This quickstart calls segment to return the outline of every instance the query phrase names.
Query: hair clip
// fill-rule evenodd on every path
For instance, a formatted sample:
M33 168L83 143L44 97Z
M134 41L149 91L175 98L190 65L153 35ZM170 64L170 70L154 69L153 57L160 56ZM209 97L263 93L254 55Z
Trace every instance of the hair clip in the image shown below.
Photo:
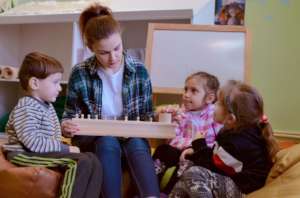
M268 122L268 118L265 114L263 115L262 116L260 120L261 123L267 124Z

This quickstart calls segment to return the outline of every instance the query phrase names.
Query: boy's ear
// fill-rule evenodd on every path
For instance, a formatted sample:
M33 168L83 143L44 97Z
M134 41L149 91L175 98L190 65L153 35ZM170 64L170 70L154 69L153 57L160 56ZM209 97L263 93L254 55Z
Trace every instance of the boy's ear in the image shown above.
M35 90L39 88L39 79L35 77L31 77L28 82L28 88L32 90Z
M205 99L206 104L212 104L216 99L216 95L213 93L208 93Z

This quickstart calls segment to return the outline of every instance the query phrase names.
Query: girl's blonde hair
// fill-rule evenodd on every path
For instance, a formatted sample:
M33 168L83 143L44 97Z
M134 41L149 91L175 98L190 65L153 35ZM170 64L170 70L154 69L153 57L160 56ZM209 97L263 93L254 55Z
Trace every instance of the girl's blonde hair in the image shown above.
M242 82L236 81L231 80L224 86L220 89L219 96L219 100L228 112L233 114L236 119L236 123L235 128L241 128L255 125L262 129L262 135L266 142L270 160L272 160L279 149L279 147L275 138L273 135L273 131L271 125L267 121L263 120L264 112L264 107L263 100L261 96L255 88Z

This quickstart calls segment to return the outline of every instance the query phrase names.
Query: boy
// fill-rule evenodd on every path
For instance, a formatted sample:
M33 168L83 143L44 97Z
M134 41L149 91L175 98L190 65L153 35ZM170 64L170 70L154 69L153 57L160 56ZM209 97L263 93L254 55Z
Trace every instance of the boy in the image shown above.
M78 147L65 145L61 141L61 130L58 118L51 102L55 101L61 89L60 82L62 77L63 69L62 65L55 58L36 52L34 52L27 55L24 59L19 72L19 77L21 86L25 92L25 96L19 99L18 103L11 113L6 128L6 132L8 135L8 144L4 146L4 150L8 152L7 156L14 164L29 166L37 165L41 166L47 162L46 167L61 167L65 168L64 184L62 184L61 197L99 197L101 186L101 180L102 172L101 165L96 157L92 153L81 154Z

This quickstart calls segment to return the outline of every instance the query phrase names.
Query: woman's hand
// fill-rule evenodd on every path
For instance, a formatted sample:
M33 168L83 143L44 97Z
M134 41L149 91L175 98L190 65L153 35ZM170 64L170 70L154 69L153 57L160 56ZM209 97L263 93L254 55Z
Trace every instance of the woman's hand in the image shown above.
M182 152L180 157L180 161L186 161L187 160L186 157L188 155L192 155L194 152L193 148L190 148L186 149Z
M73 120L65 120L61 123L62 133L64 137L66 137L70 138L74 136L76 133L77 132L79 131L79 126L75 123L71 121Z

